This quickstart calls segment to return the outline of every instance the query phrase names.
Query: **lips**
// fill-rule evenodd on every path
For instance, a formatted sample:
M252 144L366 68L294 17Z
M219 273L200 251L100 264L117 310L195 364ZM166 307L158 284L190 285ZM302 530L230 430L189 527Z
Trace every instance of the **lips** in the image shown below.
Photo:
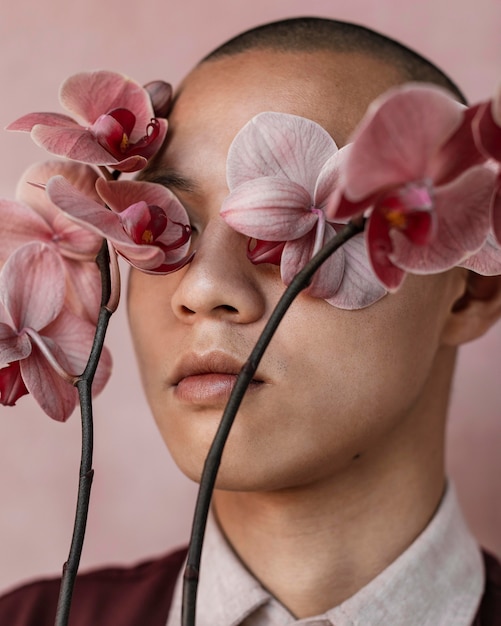
M219 352L212 352L201 355L193 354L187 355L180 360L174 371L171 382L175 396L178 400L184 403L198 404L223 405L227 402L242 367L242 362L227 353ZM249 385L249 392L255 391L262 386L265 381L257 373Z

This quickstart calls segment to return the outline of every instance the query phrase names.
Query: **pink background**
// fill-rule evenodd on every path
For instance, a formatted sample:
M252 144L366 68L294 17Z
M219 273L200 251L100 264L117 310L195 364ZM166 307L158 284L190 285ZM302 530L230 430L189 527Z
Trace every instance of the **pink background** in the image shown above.
M121 0L88 0L78 3L59 0L3 3L0 13L0 81L1 85L0 128L24 113L37 110L57 110L56 92L63 79L76 71L103 68L125 72L143 83L160 77L176 84L200 57L227 38L247 28L274 19L308 14L344 19L365 24L405 42L432 59L452 75L473 101L490 96L501 76L501 3L497 0L421 0L307 0L201 0L125 2ZM189 532L195 488L175 469L157 433L141 393L126 326L123 309L113 318L108 343L114 355L115 369L111 383L96 403L95 477L87 537L82 560L83 566L114 562L127 562L162 551L185 540ZM79 459L79 418L76 413L65 426L51 421L26 397L16 409L0 408L0 502L0 589L35 575L59 572L68 550L73 517ZM450 424L449 466L470 524L483 544L501 555L501 382L499 378L501 359L501 329L499 325L483 340L465 349L459 367ZM1 132L0 196L13 197L16 181L27 165L46 156L24 135Z

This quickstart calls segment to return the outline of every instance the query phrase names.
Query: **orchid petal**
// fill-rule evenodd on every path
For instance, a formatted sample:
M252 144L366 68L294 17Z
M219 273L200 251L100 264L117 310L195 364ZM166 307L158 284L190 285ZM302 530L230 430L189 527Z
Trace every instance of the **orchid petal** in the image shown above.
M493 101L484 104L479 110L474 122L473 129L477 142L478 147L483 151L486 156L493 158L501 163L501 98L499 98L497 103Z
M497 180L497 186L494 194L493 194L491 211L492 227L494 234L496 237L498 242L501 243L501 174Z
M436 156L435 160L430 167L435 184L441 185L451 181L467 169L477 165L485 161L485 157L479 150L476 143L472 125L480 107L480 105L468 108L464 111L462 123L459 127L440 149Z
M335 307L347 310L356 310L370 306L385 296L387 292L378 280L372 270L368 256L364 235L361 233L350 239L343 247L345 259L344 272L342 281L336 293L331 297L327 298L327 302Z
M82 127L70 128L55 128L38 125L32 130L32 137L36 144L53 154L95 165L107 165L123 171L137 171L146 165L146 158L139 156L132 156L119 160L107 150L98 143L90 131Z
M95 183L100 175L89 165L70 161L50 160L37 163L28 168L21 177L16 188L16 199L32 208L37 213L43 217L47 223L51 225L57 215L64 215L59 208L52 203L45 191L45 185L51 177L59 174L65 177L69 182L83 193L96 201L101 201L95 189Z
M60 102L69 111L79 116L87 122L94 123L99 116L117 108L124 108L134 112L138 129L137 136L132 135L131 141L137 140L154 114L148 94L139 84L123 75L108 71L95 71L78 73L68 78L62 85L60 91Z
M403 270L395 265L390 256L393 249L393 239L390 235L387 221L383 214L378 211L374 211L371 215L366 227L365 235L366 243L369 253L369 257L372 268L377 278L388 291L396 291L404 279L405 274ZM401 237L407 240L402 234Z
M343 167L352 145L346 145L330 157L323 166L317 179L313 196L313 202L315 207L324 209L328 203L328 200L338 186L341 174L341 168Z
M323 128L311 120L288 114L272 112L266 112L253 117L236 135L230 147L227 162L227 179L230 190L249 180L266 176L275 176L288 179L305 188L312 195L318 174L325 162L337 149L335 142Z
M29 338L24 334L19 335L9 324L0 323L0 364L4 365L28 357L32 350Z
M65 269L67 274L66 287L66 295L65 304L71 311L79 317L95 324L98 318L101 301L101 275L97 264L93 262L81 262L69 260L65 260Z
M490 276L501 274L501 246L496 240L493 234L489 233L481 249L461 262L459 266L473 271L481 275Z
M436 234L427 246L415 246L400 233L395 231L391 233L393 248L391 258L400 268L419 274L436 273L450 269L481 248L489 232L489 208L494 179L494 173L481 165L469 170L453 182L435 190L435 210L438 217Z
M103 179L99 179L96 184L96 188L100 196L106 204L112 208L115 212L119 213L131 205L141 201L145 202L149 205L155 205L163 208L166 212L168 216L172 221L189 224L189 218L185 209L176 196L167 188L159 184L141 181L106 181Z
M7 366L0 369L0 404L7 406L14 406L19 398L29 393L21 376L19 363L15 362L10 364Z
M70 128L75 128L79 126L70 116L54 113L48 113L40 112L38 113L30 113L19 118L7 126L5 130L30 132L35 126L40 125L51 127Z
M349 200L357 201L379 189L384 189L410 181L425 179L429 174L429 165L438 150L461 125L465 108L454 100L443 90L437 87L413 84L391 90L378 98L371 104L366 115L352 137L353 145L348 157L345 173L345 193Z
M221 210L221 216L230 226L239 232L251 237L272 241L280 241L294 239L302 236L312 228L317 220L317 216L309 210L311 203L311 198L308 192L301 186L289 180L276 177L262 177L254 180L250 180L238 186L224 201Z
M144 89L148 92L154 112L154 115L158 118L167 118L171 106L173 91L171 84L161 80L157 80L155 81L151 81L144 85Z
M286 241L279 242L253 239L249 241L247 256L251 262L255 264L268 263L279 265Z
M40 330L55 319L60 312L63 305L65 294L65 278L63 265L59 256L47 245L36 243L30 243L16 250L7 260L0 275L0 298L11 317L14 324L19 332L26 327Z
M335 294L342 280L345 263L343 251L338 250L327 259L316 272L309 286L304 292L313 297L328 298ZM316 232L312 230L300 239L287 242L283 251L281 263L281 274L284 284L289 285L294 277L305 265L313 257L316 237ZM335 234L335 230L330 224L326 224L323 242L324 246Z
M5 261L10 254L18 248L35 240L46 242L50 242L53 236L53 232L44 219L38 215L29 207L23 204L17 202L0 199L0 219L2 226L0 229L0 260Z
M78 396L75 387L59 376L41 353L38 347L34 345L30 357L20 362L21 375L28 390L47 415L58 421L64 421L70 416L77 404ZM61 364L67 367L67 363L62 350L50 340L46 339L48 346Z
M50 325L44 329L44 341L50 338L61 350L64 355L69 371L76 375L80 375L84 370L88 361L94 339L95 329L94 325L77 317L67 310L63 310L60 316ZM93 393L97 394L105 385L111 373L111 355L107 349L103 348L93 384Z

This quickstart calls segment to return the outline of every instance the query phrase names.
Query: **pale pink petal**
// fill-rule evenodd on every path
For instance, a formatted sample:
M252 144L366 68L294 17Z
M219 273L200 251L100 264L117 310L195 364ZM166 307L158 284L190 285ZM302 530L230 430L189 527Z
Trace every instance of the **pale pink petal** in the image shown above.
M496 240L493 234L490 232L481 249L467 258L459 264L459 266L473 271L479 274L488 276L501 274L501 246Z
M42 125L50 127L73 128L80 126L71 117L56 113L48 113L40 112L38 113L30 113L19 118L7 126L5 130L30 132L35 125Z
M31 343L28 337L24 334L19 335L12 327L4 323L0 323L0 366L2 367L12 362L27 358L31 352Z
M84 228L74 222L61 209L59 213L54 219L53 226L55 233L54 242L62 255L69 258L85 258L90 261L97 256L102 244L102 237L86 228Z
M60 102L69 111L81 117L87 122L94 123L100 115L105 114L114 109L121 108L128 109L133 112L136 117L137 132L132 135L131 140L136 141L141 137L149 121L154 115L150 99L143 87L134 81L123 75L108 71L96 71L92 72L83 72L69 77L62 85L60 91Z
M483 151L485 155L501 162L501 107L498 100L486 103L480 108L473 125L473 131L479 148Z
M338 308L349 310L354 310L369 307L388 293L377 279L372 269L368 256L364 234L360 233L348 241L343 247L345 261L343 278L339 287L335 294L326 301Z
M227 164L227 179L230 190L250 179L268 176L280 176L301 185L312 195L318 174L325 162L337 149L335 142L323 128L311 120L288 114L272 112L266 112L253 117L237 134L229 149Z
M342 148L328 159L323 166L317 179L313 197L314 206L318 208L325 209L331 196L339 185L341 173L341 169L346 161L351 145L348 145Z
M61 214L61 210L51 202L44 189L39 187L45 185L51 177L59 174L65 177L75 187L94 200L101 201L95 189L95 183L99 176L98 172L88 165L75 162L58 160L51 160L37 163L27 169L20 178L16 190L16 198L32 208L45 219L48 224L52 224L56 216Z
M224 201L221 210L221 215L227 224L239 232L251 237L271 241L278 241L294 239L302 236L312 229L317 220L317 216L309 210L311 205L311 198L308 192L301 186L289 180L276 177L265 177L247 181L237 187Z
M19 247L36 240L43 242L50 242L54 233L43 218L38 215L28 206L14 201L0 200L0 221L2 225L0 229L0 261L5 261L10 254Z
M74 128L54 128L47 126L37 125L32 132L32 137L35 143L49 152L56 155L95 165L108 165L115 166L119 164L119 159L115 158L111 153L99 144L93 134L88 130L82 127L78 126ZM140 157L133 157L136 160Z
M28 390L47 415L58 421L65 421L71 414L77 405L78 399L77 390L69 383L58 375L41 353L38 347L34 345L33 352L30 357L20 362L21 375ZM62 350L49 339L45 341L62 366L68 367Z
M63 305L65 294L65 276L62 262L58 254L45 244L32 243L19 248L9 257L0 274L0 299L9 313L16 327L20 332L24 327L29 327L35 330L40 330L55 319L60 312Z
M135 203L143 201L150 205L158 206L164 209L171 220L180 223L189 224L189 218L185 209L176 196L164 186L158 184L141 181L106 181L103 179L98 179L96 186L97 190L103 201L115 211L120 212Z
M438 87L411 84L393 89L376 99L370 106L366 115L352 137L353 145L347 160L345 175L345 192L349 200L357 201L379 189L384 189L406 182L423 179L430 175L429 166L438 150L462 123L465 108L457 102L446 92Z
M430 171L435 184L439 185L448 183L467 169L485 161L485 156L481 153L477 147L473 130L472 124L478 112L480 105L468 108L464 112L462 123L459 127L441 148L430 167Z
M90 262L80 262L69 260L65 260L65 268L67 276L66 287L66 295L65 304L74 314L83 319L96 323L100 308L101 298L101 276L97 264Z
M67 362L67 366L72 374L81 375L86 367L90 355L95 333L94 325L73 315L70 311L63 310L62 314L49 326L44 329L44 340L49 337L61 349ZM102 352L93 385L93 394L101 391L108 380L111 373L111 355L105 347Z
M469 170L453 182L435 190L435 209L437 216L437 231L430 244L423 246L413 245L404 235L395 231L391 233L393 248L391 256L392 261L403 269L420 274L436 273L450 269L481 248L487 236L490 224L489 208L495 178L493 172L481 165Z
M340 249L330 256L316 272L308 288L303 292L313 297L330 298L335 294L341 282L345 265L344 252ZM283 282L288 286L294 277L306 264L313 257L315 242L315 232L314 230L299 239L287 242L283 250L280 268ZM335 235L335 230L330 224L326 224L323 245Z

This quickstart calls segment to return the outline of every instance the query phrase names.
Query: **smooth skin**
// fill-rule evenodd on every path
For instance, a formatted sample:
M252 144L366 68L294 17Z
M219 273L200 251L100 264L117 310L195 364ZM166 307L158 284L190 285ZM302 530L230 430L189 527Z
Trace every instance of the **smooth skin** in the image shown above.
M408 547L430 520L444 491L444 427L457 346L482 334L498 318L501 298L497 279L485 279L457 269L436 276L408 276L399 292L361 311L344 311L302 293L293 304L272 341L239 412L225 450L214 499L214 509L222 529L238 555L261 582L298 618L320 614L347 599L372 579ZM195 258L185 269L162 277L132 271L129 288L130 323L146 395L164 441L181 469L196 481L228 396L236 365L243 364L284 288L276 265L252 265L246 257L247 238L228 228L218 213L228 191L225 175L226 154L234 135L256 113L271 110L305 116L323 125L341 147L375 96L403 80L395 68L368 56L320 51L303 53L254 50L200 64L181 84L171 116L166 148L145 173L143 178L168 184L184 204L194 229Z

